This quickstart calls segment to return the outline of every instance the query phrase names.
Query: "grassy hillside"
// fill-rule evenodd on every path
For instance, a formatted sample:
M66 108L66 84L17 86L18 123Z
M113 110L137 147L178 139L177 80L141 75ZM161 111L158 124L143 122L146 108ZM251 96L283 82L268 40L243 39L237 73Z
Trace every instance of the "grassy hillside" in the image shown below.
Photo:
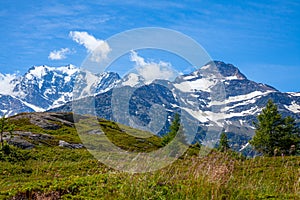
M50 136L46 139L38 140L33 137L21 136L36 146L32 149L24 150L11 146L6 152L2 151L0 155L0 199L242 199L300 199L300 157L260 157L253 159L243 159L231 153L221 153L214 150L208 155L202 158L195 154L200 150L195 146L190 148L186 154L172 164L158 171L148 173L132 174L116 171L102 164L93 158L86 149L70 149L58 146L60 139L70 143L79 143L80 141L69 114L24 114L13 117L12 122L17 126L17 131L28 131ZM151 151L162 146L160 137L153 136L141 142L139 136L147 134L128 127L104 120L100 120L100 125L110 139L114 141L119 147L131 151ZM131 132L132 135L125 134Z

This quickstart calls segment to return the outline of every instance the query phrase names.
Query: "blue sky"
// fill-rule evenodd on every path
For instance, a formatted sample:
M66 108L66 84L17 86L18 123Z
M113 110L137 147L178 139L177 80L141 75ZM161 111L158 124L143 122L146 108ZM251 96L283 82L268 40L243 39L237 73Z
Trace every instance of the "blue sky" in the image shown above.
M100 40L104 40L117 33L130 29L144 27L162 27L177 30L191 37L204 47L213 59L231 63L238 67L249 79L271 85L282 91L300 91L300 1L274 1L207 1L189 1L185 0L175 1L138 1L128 0L124 2L120 1L80 1L12 1L0 1L0 21L1 25L0 34L0 73L13 73L17 71L22 74L26 72L28 68L34 65L44 65L56 66L65 65L70 63L79 66L87 55L87 48L77 43L70 36L70 31L86 32ZM49 53L55 51L65 51L65 58L53 60L49 59Z

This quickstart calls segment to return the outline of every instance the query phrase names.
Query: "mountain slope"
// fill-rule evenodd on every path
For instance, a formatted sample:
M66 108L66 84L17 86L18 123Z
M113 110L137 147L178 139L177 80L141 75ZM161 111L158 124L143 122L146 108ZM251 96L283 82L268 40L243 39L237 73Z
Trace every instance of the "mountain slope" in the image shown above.
M117 87L104 93L101 93L95 96L95 111L99 117L121 122L130 126L146 128L154 124L156 119L151 116L151 108L155 105L161 105L160 110L165 110L166 113L158 112L156 117L165 115L160 121L164 125L159 127L158 135L162 135L167 132L171 120L174 113L186 112L193 118L198 120L200 128L193 141L198 140L203 143L205 136L202 131L207 132L211 127L215 127L219 132L222 130L228 132L232 148L238 150L243 149L254 133L253 121L255 121L257 116L265 106L268 100L271 99L277 104L280 112L285 116L289 115L295 117L299 123L300 117L300 97L298 93L283 93L270 86L249 80L233 65L218 61L215 61L215 65L220 73L223 89L216 87L216 79L205 75L213 66L211 63L189 74L180 76L173 82L157 80L148 85L140 85L128 81L128 77L119 83ZM75 105L84 108L80 111L92 114L92 110L86 110L86 102L91 102L91 99L86 99L81 102L74 102ZM73 111L71 102L51 111ZM113 98L114 94L118 94L121 104L116 104ZM134 80L142 80L135 75ZM218 97L219 93L223 93L224 97ZM158 131L156 130L149 130L154 132Z
M199 127L195 138L190 138L189 143L198 140L204 142L207 132L214 127L214 132L226 131L231 137L231 146L237 150L243 148L254 133L253 122L264 107L268 99L272 99L278 106L280 112L285 116L289 115L294 117L299 124L300 116L300 93L283 93L270 86L250 80L234 66L220 61L214 61L189 74L179 76L172 82L164 80L156 80L149 84L144 84L143 78L137 74L131 73L121 79L118 74L111 72L105 72L101 74L95 74L85 71L81 71L72 65L56 68L45 66L39 66L33 67L23 76L18 77L1 75L0 80L8 86L1 90L0 115L6 114L11 115L22 112L44 111L44 110L69 112L74 110L72 106L73 90L75 86L76 99L82 98L73 102L81 110L79 114L94 114L94 110L99 117L115 121L162 135L167 132L174 113L186 114L191 122L197 121ZM88 105L95 105L94 108Z
M111 73L109 72L101 74L94 74L85 71L81 71L73 65L69 65L61 67L37 66L32 67L22 76L6 76L2 75L2 80L0 76L0 81L8 89L2 91L2 98L6 100L1 101L0 109L3 110L0 114L13 115L22 112L30 112L34 111L38 112L47 110L61 105L72 100L74 84L80 76L82 81L86 83L87 89L82 95L88 96L92 93L100 93L112 88L115 83L121 78L115 73ZM9 106L5 101L13 105L17 101L24 104L21 110L13 106Z
M27 113L11 117L11 122L15 124L18 130L14 132L14 139L26 141L36 146L29 149L20 149L11 145L4 151L0 151L0 199L97 199L101 197L105 199L192 199L196 197L200 199L212 199L212 194L215 199L299 199L299 172L300 156L275 157L258 157L251 159L244 159L229 152L224 153L213 150L205 157L198 155L200 149L195 146L190 148L186 155L181 157L168 166L149 173L126 173L103 164L93 157L86 148L72 148L61 146L61 139L69 143L79 143L80 139L73 125L72 113ZM100 120L101 127L109 129L108 135L112 135L117 145L122 148L137 152L150 151L160 146L161 138L157 137L149 138L143 142L138 138L136 145L132 145L132 138L121 138L124 134L123 130L127 131L131 129L106 120Z
M0 116L2 116L6 114L9 115L13 115L24 112L32 112L36 111L32 108L34 106L27 104L29 103L25 103L17 98L14 97L9 95L1 95L0 93Z

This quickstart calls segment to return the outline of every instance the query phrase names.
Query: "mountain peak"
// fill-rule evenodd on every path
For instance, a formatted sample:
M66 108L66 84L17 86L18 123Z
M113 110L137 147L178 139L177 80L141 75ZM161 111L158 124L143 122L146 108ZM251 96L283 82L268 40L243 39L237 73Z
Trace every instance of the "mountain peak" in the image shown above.
M41 65L43 66L32 66L28 71L25 76L27 77L25 78L32 79L32 77L36 77L41 78L47 73L48 70L49 72L49 67L45 65Z
M206 65L201 68L204 69L208 69L214 62L214 64L218 70L221 75L227 80L232 80L236 79L241 80L245 80L248 78L245 75L240 72L238 68L233 65L229 63L225 63L222 61L212 61L206 64Z
M26 74L27 78L30 79L32 78L32 76L39 78L41 78L49 72L52 71L52 72L54 71L60 74L72 75L80 70L75 66L71 64L69 64L69 65L57 67L51 67L46 65L36 66L32 66L28 71Z

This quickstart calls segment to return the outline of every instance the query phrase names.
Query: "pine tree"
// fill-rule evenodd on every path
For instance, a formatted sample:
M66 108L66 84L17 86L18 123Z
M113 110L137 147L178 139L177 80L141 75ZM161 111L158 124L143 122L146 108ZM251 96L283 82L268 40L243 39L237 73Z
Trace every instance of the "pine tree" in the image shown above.
M217 149L222 152L224 152L228 150L229 149L230 149L229 143L226 133L223 132L220 137L220 140L219 145Z
M177 133L180 128L180 117L178 113L175 113L174 118L171 125L170 126L170 132L166 134L163 138L163 145L165 145L169 143L170 141L174 139Z
M296 149L296 144L300 144L300 131L296 124L295 119L289 116L285 118L284 119L284 123L282 127L282 133L280 137L279 138L281 145L280 145L281 147L287 154L293 145Z
M266 106L262 111L262 113L257 116L258 123L254 123L256 129L255 134L250 143L257 151L266 155L270 156L276 154L280 151L284 153L287 153L292 145L296 145L299 141L299 130L295 123L295 121L292 117L288 117L284 118L281 115L278 111L277 106L270 99Z

